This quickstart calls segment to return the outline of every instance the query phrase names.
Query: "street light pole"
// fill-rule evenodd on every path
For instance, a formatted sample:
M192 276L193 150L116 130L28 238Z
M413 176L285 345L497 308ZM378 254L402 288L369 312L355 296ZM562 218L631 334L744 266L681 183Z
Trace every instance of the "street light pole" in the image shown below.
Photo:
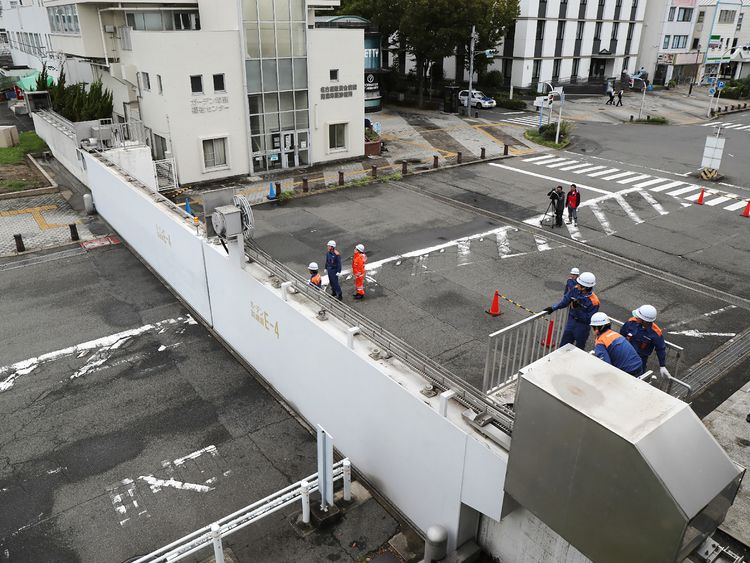
M647 88L644 81L644 84L642 90L643 93L642 100L639 111L639 115L638 119L641 120L642 118L642 114L645 103L646 94Z
M471 112L470 108L472 96L472 85L474 61L474 55L475 43L478 36L476 32L475 26L472 26L472 30L470 40L470 63L468 89L468 93L466 102L467 114L469 116Z
M562 111L565 99L564 92L560 92L560 104L558 120L556 132L555 144L559 144L559 140L561 124L562 116Z

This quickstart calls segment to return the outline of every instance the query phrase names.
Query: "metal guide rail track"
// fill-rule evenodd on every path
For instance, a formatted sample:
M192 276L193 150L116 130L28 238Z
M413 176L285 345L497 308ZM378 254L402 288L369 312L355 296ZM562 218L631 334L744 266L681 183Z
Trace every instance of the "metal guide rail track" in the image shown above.
M493 401L479 390L462 380L457 376L363 315L319 289L310 287L306 278L273 258L254 244L248 244L244 251L250 260L259 264L281 280L291 282L296 291L303 294L345 323L359 328L361 333L368 338L429 380L430 384L442 391L451 390L457 394L453 397L465 406L492 417L491 423L510 435L512 431L514 412L504 405Z

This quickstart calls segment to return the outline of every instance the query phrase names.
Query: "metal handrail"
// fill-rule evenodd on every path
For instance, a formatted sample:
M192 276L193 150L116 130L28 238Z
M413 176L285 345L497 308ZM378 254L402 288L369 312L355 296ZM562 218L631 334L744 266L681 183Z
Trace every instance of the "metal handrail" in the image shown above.
M512 410L477 389L377 324L371 321L361 314L319 289L310 286L306 278L273 258L254 244L246 245L245 251L248 257L262 266L283 281L291 281L294 289L336 316L342 322L359 328L361 333L429 380L430 384L443 391L452 390L457 394L453 397L463 404L491 417L496 425L507 432L511 433L514 416Z

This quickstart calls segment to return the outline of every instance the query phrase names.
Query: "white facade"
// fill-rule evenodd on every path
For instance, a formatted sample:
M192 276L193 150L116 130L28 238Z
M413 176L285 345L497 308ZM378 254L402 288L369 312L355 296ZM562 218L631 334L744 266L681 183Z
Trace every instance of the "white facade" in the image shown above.
M700 46L699 61L701 65L699 76L704 83L708 78L716 75L719 71L719 63L721 63L721 76L727 77L740 76L743 65L740 61L741 47L750 44L750 21L747 21L750 16L750 5L744 4L737 0L698 0L698 9L699 19L703 20L696 23L693 35L693 41L697 40Z
M12 52L15 64L40 69L45 61L56 79L64 62L68 83L100 80L113 94L113 116L117 121L142 120L155 159L174 158L181 185L360 156L364 153L364 39L361 31L308 29L314 21L316 7L329 7L339 2L292 0L179 0L171 2L93 2L86 0L34 0L32 5L5 10L12 41L19 36L25 42L30 29L30 48L17 41ZM338 84L357 86L340 99L321 99L321 89L330 81L329 68L339 70ZM309 91L315 81L315 108ZM342 125L332 129L324 124L335 121Z

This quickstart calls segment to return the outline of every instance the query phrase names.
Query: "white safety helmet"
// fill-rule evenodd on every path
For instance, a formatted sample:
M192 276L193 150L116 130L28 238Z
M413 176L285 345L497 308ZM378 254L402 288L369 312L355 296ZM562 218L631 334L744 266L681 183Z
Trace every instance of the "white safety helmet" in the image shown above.
M365 248L363 244L357 244L355 247L355 249L361 253L363 253L365 252Z
M317 263L315 262L311 262L308 267L309 270L318 270L319 268Z
M606 314L602 312L598 312L593 314L590 321L590 325L593 327L597 327L604 326L610 324L610 320Z
M336 248L336 244L335 240L329 240L327 244L327 246L331 247Z
M580 272L579 268L575 267L573 267L570 271L570 275L574 275L578 276L580 273Z
M649 322L655 322L657 315L657 310L651 305L646 304L641 306L633 311L632 314L636 317L644 321Z
M590 272L582 272L576 280L576 283L584 287L593 288L596 284L596 278L594 274Z

